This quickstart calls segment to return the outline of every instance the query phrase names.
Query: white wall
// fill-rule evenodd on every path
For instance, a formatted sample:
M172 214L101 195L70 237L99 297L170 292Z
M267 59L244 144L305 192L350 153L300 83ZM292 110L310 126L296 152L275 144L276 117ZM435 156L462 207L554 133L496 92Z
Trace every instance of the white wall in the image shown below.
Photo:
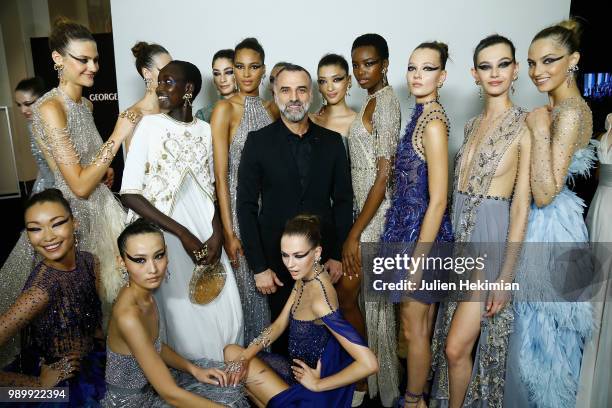
M461 143L464 123L482 109L470 71L474 46L484 37L495 32L510 37L517 49L517 59L521 65L514 102L529 109L547 101L534 87L527 75L526 55L530 39L542 28L566 18L569 14L570 0L463 0L411 1L405 0L316 0L293 2L278 0L254 1L237 0L229 1L176 0L111 0L116 67L120 109L128 107L143 95L144 85L134 67L130 48L138 40L160 43L167 48L175 59L187 60L197 65L204 75L204 87L194 104L197 109L213 99L215 94L210 69L212 55L220 48L231 48L243 38L254 35L265 48L268 70L279 60L285 60L302 65L316 76L316 65L323 54L330 52L343 54L350 61L350 48L355 36L369 32L379 33L387 39L390 51L389 80L402 102L402 120L406 121L412 101L408 96L404 78L408 57L415 46L424 41L439 40L448 43L452 60L447 64L448 78L441 92L441 99L451 119L451 150L456 150ZM348 103L358 109L366 94L354 83Z

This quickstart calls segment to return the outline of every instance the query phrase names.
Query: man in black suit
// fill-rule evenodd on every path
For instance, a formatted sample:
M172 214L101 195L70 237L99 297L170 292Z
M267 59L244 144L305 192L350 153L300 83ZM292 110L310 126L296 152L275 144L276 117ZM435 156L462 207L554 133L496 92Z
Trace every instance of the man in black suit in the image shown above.
M280 254L280 240L285 223L302 212L320 216L323 241L323 259L333 281L337 281L342 276L341 252L342 246L352 224L352 189L347 155L340 135L315 124L308 119L308 110L312 97L312 82L309 73L300 66L288 64L275 76L275 100L281 113L279 120L257 131L250 132L244 146L238 174L237 207L243 249L251 270L255 273L256 286L260 292L270 295L269 300L273 319L279 315L287 300L293 286L293 281L282 261Z

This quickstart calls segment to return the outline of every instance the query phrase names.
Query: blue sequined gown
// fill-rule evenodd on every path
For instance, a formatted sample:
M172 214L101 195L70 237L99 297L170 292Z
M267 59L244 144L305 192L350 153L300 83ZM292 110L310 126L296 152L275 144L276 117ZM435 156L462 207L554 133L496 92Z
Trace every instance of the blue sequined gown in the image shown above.
M366 342L344 318L338 309L334 309L327 300L331 311L326 315L314 320L304 320L296 319L294 315L295 309L300 302L298 298L289 315L289 358L263 351L258 354L290 387L273 397L268 403L268 408L307 407L351 407L355 383L331 390L320 392L310 391L293 378L291 367L294 359L299 359L312 368L316 368L319 360L321 361L321 378L336 374L354 362L353 358L349 355L334 336L332 331L342 336L352 343L362 346L367 347Z
M435 107L423 115L424 109L424 104L416 104L411 118L406 127L405 133L398 145L395 161L394 182L394 191L389 209L387 210L385 227L381 239L384 243L414 243L418 238L422 222L429 204L428 169L422 149L422 140L423 132L427 124L433 120L441 120L448 125L448 120L443 109ZM448 211L445 211L435 243L453 242L452 227ZM434 293L422 290L413 292L410 297L425 303L434 303L437 297ZM430 276L424 276L427 281Z

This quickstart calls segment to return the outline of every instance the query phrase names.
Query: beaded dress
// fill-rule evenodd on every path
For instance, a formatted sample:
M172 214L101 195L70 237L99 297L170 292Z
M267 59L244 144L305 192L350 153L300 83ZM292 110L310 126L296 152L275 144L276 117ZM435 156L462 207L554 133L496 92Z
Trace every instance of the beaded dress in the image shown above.
M464 142L456 157L453 195L452 220L456 240L455 256L466 256L457 252L469 247L469 257L486 257L484 278L491 282L505 278L501 276L510 221L510 198L489 195L491 184L503 159L513 144L525 130L526 112L518 107L511 107L494 126L484 128L482 124L483 113L471 119L466 123ZM504 394L504 378L509 334L512 328L513 316L512 309L509 304L490 319L482 316L479 340L475 346L475 357L471 377L462 407L501 407ZM434 372L431 407L449 407L449 376L445 350L447 337L458 302L451 297L448 301L441 304L432 341L432 365ZM504 279L511 282L513 277L509 276ZM463 246L464 242L472 245Z
M339 310L331 305L324 285L320 278L316 277L310 281L303 281L300 289L294 289L300 291L289 315L289 358L261 351L258 356L268 363L290 387L272 398L266 407L273 408L298 407L327 407L350 408L356 384L352 384L323 392L310 391L294 379L291 368L294 359L299 359L312 368L316 368L319 360L321 361L321 378L333 375L350 365L354 360L339 343L332 333L332 331L344 337L349 341L360 346L367 347L366 343L357 332L344 318ZM298 318L300 302L304 284L320 285L323 296L330 310L328 314L313 320L302 320Z
M101 335L102 316L100 304L96 290L97 270L99 266L96 258L90 253L76 251L76 268L69 271L57 270L40 262L30 274L22 293L27 299L26 307L16 310L12 309L8 325L0 328L0 333L7 337L21 329L21 352L14 361L4 370L19 374L0 373L0 384L7 386L13 385L28 386L23 381L28 381L27 376L40 376L40 359L44 358L46 364L53 364L69 353L77 352L82 356L79 371L75 377L60 382L56 387L69 387L70 404L60 406L81 407L95 407L105 393L104 378L105 355L103 346L93 338L95 334Z
M167 403L160 397L150 385L136 358L132 355L126 355L113 352L107 344L107 361L105 375L107 392L100 406L107 408L120 408L170 407ZM221 387L198 382L192 375L177 370L171 369L172 374L178 386L191 392L219 403L232 407L249 407L241 388L231 387ZM160 354L162 347L162 338L165 332L162 319L158 319L158 334L154 344L155 351ZM216 367L222 369L224 364L203 359L195 363L203 367Z
M37 165L38 169L37 177L32 189L32 194L35 194L49 188L54 187L55 182L53 173L49 167L44 156L44 155L37 142L32 131L32 124L28 122L28 132L30 140L30 146L33 157Z
M355 201L358 212L363 208L369 192L375 181L377 172L377 158L383 158L391 161L396 152L399 136L401 115L399 102L390 85L385 87L368 96L356 118L350 126L348 140L351 168L351 175ZM379 392L384 406L391 406L399 395L399 362L397 358L397 346L395 316L395 307L391 302L365 301L365 318L369 347L378 356L381 372L368 378L370 395L374 397ZM379 242L384 229L385 215L390 205L391 190L388 186L385 196L375 215L362 233L360 239L362 243ZM375 98L376 104L372 119L373 131L369 133L363 123L363 117L366 107Z
M135 132L126 161L120 194L140 194L160 211L185 227L202 242L206 242L213 234L213 219L215 211L214 173L212 167L212 143L209 124L196 118L191 123L179 122L164 113L144 116ZM235 343L241 344L243 340L243 323L242 308L235 278L226 253L222 251L220 261L226 273L226 279L223 289L213 301L204 305L192 303L189 298L189 286L195 266L178 237L168 232L163 232L168 250L168 277L157 290L155 295L167 333L166 344L186 359L195 360L206 358L222 362L224 345ZM138 215L131 210L127 219L134 220Z
M422 223L429 204L428 169L423 146L423 134L427 124L434 120L439 120L446 124L448 130L448 119L443 108L437 104L424 112L425 104L416 103L411 119L406 127L405 133L399 143L395 159L394 180L394 191L390 206L387 211L385 228L381 240L387 243L412 243L418 239ZM448 211L445 210L435 242L440 243L453 241L452 227ZM411 297L425 303L434 303L436 299L433 294L423 290L412 292ZM424 278L429 281L429 276Z
M79 104L75 102L59 88L54 88L39 99L33 106L33 130L36 140L40 141L42 149L48 152L49 165L54 174L55 185L68 201L78 225L76 232L79 249L93 253L100 260L102 289L104 294L103 309L106 311L121 286L121 278L117 272L116 261L118 254L116 239L124 228L125 212L108 187L100 183L87 198L79 198L73 193L56 164L74 164L79 163L84 166L90 165L97 159L102 144L102 140L95 126L93 117L83 98ZM0 271L0 313L6 311L20 292L29 274L39 260L23 231L19 240ZM53 128L44 121L39 109L42 104L51 99L59 100L63 104L67 119L67 127L63 129ZM14 346L7 345L0 355L0 364L13 356L17 350Z
M555 282L565 278L558 267L559 249L570 243L583 254L588 252L588 232L583 217L584 201L565 185L549 205L539 208L533 202L530 213L525 242L545 249L541 251L530 251L523 255L516 279L524 290L529 290L529 299L513 302L515 317L515 329L511 336L504 407L519 407L530 406L564 408L580 406L582 401L576 401L583 348L592 331L593 325L592 305L588 302L550 300L559 299ZM590 139L592 132L592 112L582 97L572 97L561 102L552 109L551 143L557 143L571 159L565 180L569 180L578 174L588 174L595 161L595 151L593 143L581 148L566 141L574 138L578 141ZM580 264L573 267L580 275L587 276L592 266Z
M243 148L249 132L258 130L272 123L272 119L265 108L261 97L251 96L245 96L244 107L242 118L229 147L228 176L228 186L230 194L230 203L232 215L232 222L236 236L241 239L236 204L238 180L238 171ZM271 316L267 298L257 290L253 274L249 267L245 257L239 256L239 265L234 268L240 294L245 322L244 331L244 340L247 345L262 332L270 323Z

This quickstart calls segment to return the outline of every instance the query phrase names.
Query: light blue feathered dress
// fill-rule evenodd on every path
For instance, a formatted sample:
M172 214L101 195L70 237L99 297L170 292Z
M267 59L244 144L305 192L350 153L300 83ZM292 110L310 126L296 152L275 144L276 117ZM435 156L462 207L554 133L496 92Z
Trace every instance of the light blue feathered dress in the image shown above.
M566 185L549 205L539 208L532 203L521 263L515 282L521 284L521 294L514 299L515 326L510 338L504 397L504 408L575 408L580 368L585 341L590 335L593 326L592 307L588 301L563 301L563 299L582 300L580 292L582 286L575 283L575 274L587 278L592 268L588 258L574 255L588 253L588 232L583 218L584 202ZM572 181L574 176L587 174L595 162L595 150L592 142L586 147L575 151L568 172L567 180ZM590 132L592 120L587 105L581 99L572 101L584 115L581 119L585 131ZM553 128L556 114L553 110ZM569 249L576 251L567 256Z

